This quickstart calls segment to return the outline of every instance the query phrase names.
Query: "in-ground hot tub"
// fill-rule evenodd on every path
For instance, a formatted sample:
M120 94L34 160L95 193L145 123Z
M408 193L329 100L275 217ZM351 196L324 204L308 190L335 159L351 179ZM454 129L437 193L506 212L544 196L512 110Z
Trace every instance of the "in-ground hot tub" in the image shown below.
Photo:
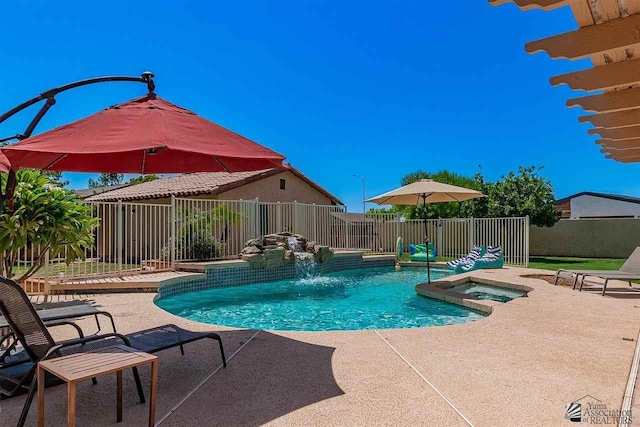
M499 306L513 300L528 296L529 292L533 291L533 288L517 284L502 282L492 279L463 275L448 277L429 283L423 283L416 286L415 290L420 295L458 305L489 314L493 311L494 306Z
M446 289L453 292L460 293L482 300L490 300L504 303L527 295L526 291L487 284L474 282L472 281L467 283L454 286Z

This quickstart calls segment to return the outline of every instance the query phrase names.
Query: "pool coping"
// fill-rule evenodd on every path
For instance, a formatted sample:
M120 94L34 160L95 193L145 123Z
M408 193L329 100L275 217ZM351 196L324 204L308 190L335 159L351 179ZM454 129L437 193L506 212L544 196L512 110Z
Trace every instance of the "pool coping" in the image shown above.
M506 289L522 291L528 293L534 291L534 288L528 286L477 276L472 273L466 273L446 277L429 283L422 283L415 286L416 292L420 295L482 312L487 314L491 314L494 308L502 305L506 303L490 300L480 299L469 295L449 290L452 287L465 284L471 282L499 287Z

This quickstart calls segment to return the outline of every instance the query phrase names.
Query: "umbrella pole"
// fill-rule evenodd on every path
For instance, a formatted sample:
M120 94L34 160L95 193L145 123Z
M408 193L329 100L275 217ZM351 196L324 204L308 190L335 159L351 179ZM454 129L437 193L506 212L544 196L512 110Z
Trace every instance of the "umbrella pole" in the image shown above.
M425 246L427 263L428 283L429 284L431 283L430 278L430 272L429 249L429 243L428 230L427 221L426 200L427 194L422 194L421 196L423 200L423 217L425 236Z

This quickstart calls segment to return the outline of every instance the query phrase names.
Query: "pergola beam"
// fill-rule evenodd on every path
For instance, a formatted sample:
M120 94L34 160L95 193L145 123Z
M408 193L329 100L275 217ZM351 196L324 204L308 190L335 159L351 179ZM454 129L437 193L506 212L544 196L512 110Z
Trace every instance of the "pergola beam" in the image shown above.
M631 127L617 128L611 129L601 128L597 128L589 129L588 133L591 135L600 135L601 138L615 141L620 140L624 140L631 139L640 138L640 126L629 126Z
M607 149L624 150L636 149L640 149L640 138L634 138L636 139L631 139L620 141L616 141L604 139L597 140L596 143Z
M637 155L632 157L618 157L617 155L611 154L607 154L606 153L605 158L610 159L612 159L622 163L633 163L640 162L640 154Z
M636 47L640 46L640 39L638 33L640 26L640 15L631 15L626 17L611 20L598 25L594 25L583 27L577 30L530 42L525 45L526 51L530 53L545 51L554 59L565 58L572 60L586 58L592 55L601 54L614 49Z
M591 122L595 127L610 128L618 128L639 125L640 123L640 108L637 109L627 110L616 112L597 114L579 117L579 121L582 123Z
M557 8L568 5L572 2L571 1L565 0L489 0L489 3L493 6L498 6L509 3L513 3L517 5L521 10L541 9L545 11L551 10Z
M633 89L618 90L597 95L587 96L577 98L569 99L566 104L569 108L577 106L582 107L585 111L602 112L610 112L636 108L640 107L640 88L631 88Z
M626 87L640 82L640 60L627 60L603 66L573 72L555 76L550 78L550 82L552 86L558 86L562 84L567 84L571 89L589 91L613 89L623 86Z
M636 157L640 157L640 148L630 149L624 149L620 150L612 148L604 148L599 151L605 154L610 154L613 158L618 159L623 159Z

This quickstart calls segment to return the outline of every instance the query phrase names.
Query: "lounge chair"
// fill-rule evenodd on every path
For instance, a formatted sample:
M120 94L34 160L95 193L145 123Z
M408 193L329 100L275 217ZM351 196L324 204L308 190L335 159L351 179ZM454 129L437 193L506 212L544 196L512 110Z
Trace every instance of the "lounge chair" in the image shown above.
M481 269L498 269L503 268L504 262L504 257L503 252L501 246L487 246L487 252L478 259L472 264L463 265L461 268L463 272L468 272Z
M432 262L436 261L437 252L435 247L432 243L428 243L428 255L427 252L427 246L424 244L410 244L410 260L420 262L426 262L428 256L428 260Z
M104 316L108 318L114 331L117 333L114 320L111 314L106 311L99 310L95 307L88 304L75 304L68 306L36 310L37 314L44 323L49 327L63 325L68 325L76 329L80 338L84 337L83 331L73 322L63 321L66 320L75 319L83 317L94 316L97 326L97 331L101 332L101 325L99 320L99 316ZM0 337L0 364L4 363L5 358L10 355L15 348L17 341L9 328L9 324L4 317L0 316L0 330L9 331Z
M484 246L474 245L468 255L464 257L458 259L447 262L448 269L453 270L457 273L461 273L463 266L472 264L478 259L486 253L486 247Z
M147 352L152 353L179 346L184 355L183 345L200 339L209 338L218 341L224 366L226 367L226 360L220 336L213 332L194 332L182 329L174 325L167 325L130 334L108 333L59 342L54 340L45 324L39 316L23 289L13 280L0 277L0 312L5 318L17 340L22 345L22 351L10 356L0 368L0 376L5 384L10 382L11 388L0 386L0 394L10 397L27 390L27 397L17 426L23 427L37 387L37 377L34 373L38 362L63 355L90 351L123 343L128 346ZM137 370L133 367L133 373L141 403L145 402L144 395Z
M602 283L591 281L588 283L603 286L602 295L605 295L609 280L618 280L627 281L630 287L632 285L631 280L640 280L640 247L637 247L627 259L619 270L579 270L561 269L556 272L554 284L557 285L559 278L573 278L573 284L572 289L576 289L578 281L580 281L579 291L581 291L587 276L600 278L605 281Z

